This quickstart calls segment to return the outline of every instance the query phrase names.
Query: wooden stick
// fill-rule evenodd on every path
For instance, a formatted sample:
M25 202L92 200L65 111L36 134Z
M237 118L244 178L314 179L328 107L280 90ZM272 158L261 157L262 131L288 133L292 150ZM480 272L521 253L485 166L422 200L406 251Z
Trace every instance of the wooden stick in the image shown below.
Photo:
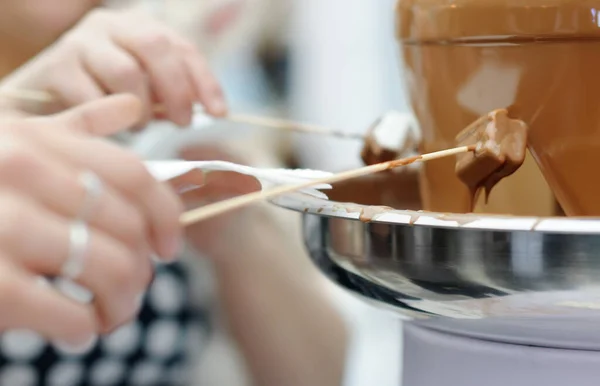
M397 160L372 165L339 173L334 175L300 184L280 186L269 190L255 192L233 198L191 210L185 213L180 217L180 221L183 226L188 226L241 207L267 199L273 198L280 195L322 184L330 184L371 174L418 162L423 162L468 152L475 150L475 145L464 146Z
M218 118L233 122L267 127L284 130L324 135L347 139L351 139L364 140L364 135L359 134L349 133L323 126L307 124L280 119L239 114L229 114L227 117ZM18 100L46 103L50 103L56 100L52 94L43 91L18 89L19 90L4 90L0 91L0 97ZM154 113L165 113L165 107L161 105L156 105L153 109ZM203 112L202 107L198 106L194 110L195 114Z
M338 137L340 138L364 140L364 135L361 134L349 133L322 126L295 122L287 120L238 114L234 114L226 117L227 120L234 122L274 128L307 133L311 133Z
M17 100L37 102L46 103L51 103L56 100L52 94L42 91L34 90L14 89L16 90L5 89L0 92L0 96L4 98Z

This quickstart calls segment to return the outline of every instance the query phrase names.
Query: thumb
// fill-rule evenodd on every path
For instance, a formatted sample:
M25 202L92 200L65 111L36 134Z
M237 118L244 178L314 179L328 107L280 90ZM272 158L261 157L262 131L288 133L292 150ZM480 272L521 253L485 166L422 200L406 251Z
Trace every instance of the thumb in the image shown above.
M58 124L68 129L85 133L95 136L108 136L129 129L141 120L143 110L142 105L138 98L129 94L119 94L106 97L89 102L54 116L58 120Z

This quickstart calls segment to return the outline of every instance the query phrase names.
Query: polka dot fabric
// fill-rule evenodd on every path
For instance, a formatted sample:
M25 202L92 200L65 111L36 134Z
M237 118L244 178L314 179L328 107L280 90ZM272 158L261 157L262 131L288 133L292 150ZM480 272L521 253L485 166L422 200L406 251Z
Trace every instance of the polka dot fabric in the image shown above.
M138 319L124 326L107 336L100 338L95 347L87 354L80 356L69 355L50 345L37 334L27 331L8 331L0 336L0 385L21 386L81 386L85 385L94 386L174 386L183 385L187 382L188 354L202 346L210 328L206 311L189 309L190 297L187 274L181 265L174 264L157 268L155 279L148 292Z

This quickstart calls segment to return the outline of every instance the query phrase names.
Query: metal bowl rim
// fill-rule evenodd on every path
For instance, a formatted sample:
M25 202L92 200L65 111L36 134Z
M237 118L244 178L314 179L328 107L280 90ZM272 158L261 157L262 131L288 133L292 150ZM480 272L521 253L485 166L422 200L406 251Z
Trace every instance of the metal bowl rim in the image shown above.
M499 215L477 214L462 214L403 210L387 208L380 213L374 215L365 221L371 224L388 224L411 226L425 226L435 228L449 228L496 231L525 231L545 233L560 233L600 235L600 217L534 217ZM349 219L359 221L365 210L377 210L377 208L384 208L351 203L346 203L328 200L301 193L291 193L271 199L272 203L280 207L298 212L343 219Z

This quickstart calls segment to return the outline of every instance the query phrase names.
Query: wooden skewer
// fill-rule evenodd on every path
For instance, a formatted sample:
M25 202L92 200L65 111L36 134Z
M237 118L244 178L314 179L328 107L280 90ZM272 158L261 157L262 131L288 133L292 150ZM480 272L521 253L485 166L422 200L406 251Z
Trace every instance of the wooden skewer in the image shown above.
M180 217L180 223L184 226L188 226L193 224L262 200L273 198L277 196L322 184L330 184L371 174L418 162L423 162L468 152L475 150L475 146L471 145L444 150L407 158L372 165L339 173L334 175L300 184L280 186L269 190L255 192L233 198L188 211Z
M246 115L238 114L231 114L224 119L234 122L249 124L293 131L318 134L322 135L333 136L340 138L364 140L364 135L361 134L349 133L322 126L302 123L279 119Z
M229 114L228 116L220 118L228 121L291 131L324 135L348 139L364 140L364 136L360 134L349 133L323 126L295 122L287 120L241 114ZM36 102L45 103L51 103L56 100L52 94L43 91L33 90L15 89L17 90L1 90L0 97L11 99ZM157 105L152 109L156 113L164 113L165 109L163 105ZM202 107L198 106L194 108L194 112L199 113L203 112Z
M1 91L0 96L4 98L17 100L37 102L46 103L51 103L55 101L55 99L53 95L47 92L35 90L29 90L19 89L11 90L7 89Z

